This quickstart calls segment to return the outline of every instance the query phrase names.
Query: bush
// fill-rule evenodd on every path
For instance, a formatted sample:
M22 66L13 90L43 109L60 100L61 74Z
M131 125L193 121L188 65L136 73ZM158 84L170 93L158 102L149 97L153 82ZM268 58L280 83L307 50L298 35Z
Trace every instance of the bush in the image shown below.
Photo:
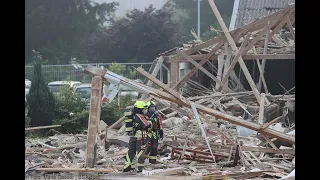
M129 105L130 105L132 99L133 99L131 95L127 94L126 96L120 98L120 107L118 107L117 102L118 99L116 98L109 104L104 105L101 110L101 117L100 119L104 121L107 125L111 125L115 122L121 117L123 116L123 112L118 109L120 108L124 108Z
M41 61L42 59L40 54L36 52L35 53L34 59L35 63L34 66L33 75L30 89L29 94L27 98L28 107L28 116L31 119L30 124L32 126L42 126L51 125L54 117L55 102L52 94L47 86L44 81L41 70Z
M59 131L63 133L80 133L88 128L89 114L89 109L87 106L91 101L87 102L81 99L79 94L74 92L74 90L69 86L67 85L60 88L59 93L55 95L56 104L54 124L58 124L62 125ZM106 124L111 125L120 118L123 114L117 107L117 97L109 104L104 105L101 109L101 115L100 119L104 121ZM133 98L129 95L120 98L120 107L123 108L129 105L132 99Z
M68 85L64 85L59 89L59 93L55 94L56 107L55 110L55 119L71 119L71 116L74 114L81 112L86 109L86 103L83 99L82 101L80 94L76 93L73 88Z
M56 105L55 112L55 117L54 124L59 124L63 126L59 129L62 133L80 133L83 129L87 127L87 123L89 114L88 108L86 106L86 101L82 100L79 94L74 92L74 89L69 86L70 85L65 85L59 89L59 93L55 94Z

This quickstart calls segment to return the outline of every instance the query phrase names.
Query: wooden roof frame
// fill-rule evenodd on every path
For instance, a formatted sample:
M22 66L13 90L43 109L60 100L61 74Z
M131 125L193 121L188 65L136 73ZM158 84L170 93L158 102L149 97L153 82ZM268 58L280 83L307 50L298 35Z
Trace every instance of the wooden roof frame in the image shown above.
M209 3L219 23L223 30L224 34L221 35L203 43L195 46L187 50L181 51L178 48L175 54L169 56L163 55L164 61L172 65L181 62L191 62L196 66L177 82L173 81L172 88L176 90L180 89L199 69L207 74L204 69L198 68L202 66L210 60L216 60L217 56L216 52L223 51L225 46L231 47L233 57L228 71L222 79L210 78L219 84L228 82L228 78L236 63L238 62L256 98L258 103L260 103L261 80L264 80L263 73L266 59L295 59L295 54L267 54L268 43L280 29L287 25L293 37L295 36L293 25L295 21L295 4L289 5L283 9L270 15L252 22L246 25L229 32L217 8L212 0L208 0ZM252 78L246 66L243 61L243 59L250 60L256 59L259 63L260 77L258 88ZM264 41L263 54L257 54L255 49L257 46L259 41ZM207 48L210 46L215 46L206 54L196 54L202 49ZM240 42L241 46L240 49L235 45L241 38L245 38L244 42ZM255 54L248 54L248 51L253 49ZM221 91L224 86L219 86L216 91ZM171 72L178 70L175 65ZM257 59L262 59L262 63L260 66L260 62ZM196 64L196 60L201 61ZM266 101L266 105L270 102ZM264 89L267 89L266 85Z

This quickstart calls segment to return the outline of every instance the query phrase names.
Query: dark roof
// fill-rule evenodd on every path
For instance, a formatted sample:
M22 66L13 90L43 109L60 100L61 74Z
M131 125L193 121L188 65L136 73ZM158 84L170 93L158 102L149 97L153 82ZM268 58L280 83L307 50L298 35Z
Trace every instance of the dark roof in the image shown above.
M245 25L255 20L255 19L270 15L271 14L278 11L283 9L289 5L290 4L294 4L296 0L239 0L238 9L239 10L232 12L237 14L236 15L235 26L231 29L234 29ZM236 6L236 1L238 0L235 0L235 4L234 9Z

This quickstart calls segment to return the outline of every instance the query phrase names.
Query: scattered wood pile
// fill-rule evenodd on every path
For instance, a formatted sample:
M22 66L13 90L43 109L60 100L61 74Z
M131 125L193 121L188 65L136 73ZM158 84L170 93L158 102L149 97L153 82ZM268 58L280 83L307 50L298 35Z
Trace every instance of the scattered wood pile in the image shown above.
M84 72L93 75L93 86L90 113L88 131L87 135L83 134L70 135L57 133L45 139L26 139L25 172L29 175L53 175L57 174L66 176L83 174L94 176L99 174L99 179L122 179L129 174L131 179L225 179L292 179L295 175L295 95L291 92L294 87L281 95L272 95L268 93L266 85L263 81L264 92L256 86L242 58L251 55L246 53L253 51L256 59L263 59L273 53L266 48L274 46L266 40L262 55L256 54L262 50L258 45L262 37L271 31L270 36L277 45L283 43L281 39L294 38L294 32L292 26L294 22L294 5L290 5L285 9L230 32L227 29L213 1L208 1L223 30L223 35L186 50L176 49L176 58L182 58L192 63L195 67L177 82L165 84L156 78L162 62L166 61L166 57L161 56L150 71L146 72L141 67L135 70L147 78L144 83L136 82L107 71L91 66L85 67ZM125 134L124 117L120 118L117 122L109 127L98 119L100 112L99 100L101 96L102 81L111 76L113 82L128 85L143 94L142 99L153 98L163 106L158 110L164 117L164 133L165 137L159 147L157 161L155 165L145 162L145 170L139 174L134 172L126 173L121 172L128 147L129 137ZM216 77L201 66L209 60L223 45L231 48L233 59L228 66L227 71L218 73ZM233 68L238 61L251 87L251 91L244 90L236 79L236 87L228 83L228 79L235 79ZM209 89L198 82L193 81L189 78L198 70L202 71L217 83ZM286 24L290 25L290 32L279 37L275 34ZM286 46L286 52L294 52L294 44L287 43L280 47L273 47L273 49L280 49ZM203 49L211 44L217 44L213 48L204 53ZM258 61L261 80L264 81L263 72ZM238 39L243 43L237 48ZM198 51L202 55L191 55ZM287 54L287 60L293 54ZM267 21L272 22L266 26ZM241 41L245 33L246 37ZM251 40L250 45L245 46ZM197 63L196 58L201 61Z
M264 136L244 127L235 125L210 115L200 114L201 120L214 157L213 159L205 140L200 130L200 126L196 119L188 119L188 117L179 117L179 112L173 117L167 118L163 121L165 128L165 138L159 147L158 164L154 165L150 164L146 160L146 170L138 176L145 176L156 177L163 174L168 175L182 176L201 177L214 177L220 179L227 177L235 179L240 178L284 178L295 169L295 154L294 145L269 137ZM108 134L105 140L105 134L107 125L101 120L99 128L101 130L97 146L96 161L95 169L85 169L85 156L87 135L83 134L56 134L45 139L26 139L26 173L31 174L43 171L48 172L68 172L94 174L98 172L108 174L103 176L107 177L116 175L127 175L121 172L124 161L123 157L127 154L129 137L125 135L123 128L112 129L108 128ZM266 119L264 126L268 125L271 129L294 136L294 121L289 117L294 117L294 95L276 96L269 95L270 101L275 101L277 106L277 110L264 118ZM251 100L255 100L251 92L219 95L215 93L205 99L211 103L220 99L221 110L233 115L247 114L247 121L258 122L258 110L253 108L253 110L247 110L250 103L253 107L258 106ZM203 99L202 96L189 98L195 102ZM223 101L222 97L229 98L229 101ZM234 98L240 99L234 102ZM241 105L237 104L241 101ZM227 104L235 104L232 106Z

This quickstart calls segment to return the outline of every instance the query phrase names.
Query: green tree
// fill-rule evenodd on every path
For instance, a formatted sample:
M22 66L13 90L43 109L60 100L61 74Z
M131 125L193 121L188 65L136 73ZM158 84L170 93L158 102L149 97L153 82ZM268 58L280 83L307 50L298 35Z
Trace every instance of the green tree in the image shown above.
M131 67L127 67L126 65L113 62L110 66L109 68L110 72L111 70L112 72L117 74L131 79L136 76L136 71L135 69Z
M40 54L36 51L33 60L35 61L31 85L29 93L27 100L28 104L28 115L31 119L30 125L33 126L40 126L51 125L53 120L54 116L55 103L53 95L45 83L43 79L43 78L41 70L41 62L42 58Z
M44 59L48 59L48 64L65 64L70 62L71 57L76 57L84 62L88 61L87 57L88 57L86 50L87 44L95 44L96 34L102 30L103 24L108 22L118 3L115 2L98 4L90 0L29 0L25 2L25 51L26 63L30 62L32 55L31 50L35 49L43 55Z
M117 20L113 20L111 25L104 35L101 35L100 42L91 47L92 49L97 50L101 60L108 62L113 62L115 59L118 62L150 62L159 54L174 47L180 43L180 27L177 21L173 20L174 12L171 3L167 3L163 8L157 10L151 5L142 11L137 9L133 10L124 17Z
M197 33L197 26L198 20L197 22L198 15L197 0L173 0L175 5L175 9L176 13L174 18L180 22L181 22L183 29L182 37L184 41L189 41L194 39L190 32L193 28ZM200 22L201 40L207 40L217 35L216 31L210 31L210 26L214 27L217 30L222 30L207 0L200 0ZM223 19L227 26L229 25L232 13L233 5L235 0L214 0L215 3Z

